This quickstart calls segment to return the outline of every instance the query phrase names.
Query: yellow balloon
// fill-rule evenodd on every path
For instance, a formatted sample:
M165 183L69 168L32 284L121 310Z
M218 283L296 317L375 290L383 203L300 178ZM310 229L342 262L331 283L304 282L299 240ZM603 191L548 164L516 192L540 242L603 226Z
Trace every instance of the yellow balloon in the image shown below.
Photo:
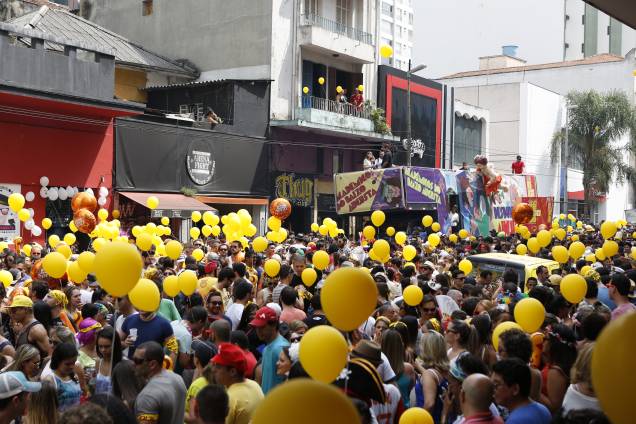
M372 226L365 226L362 231L363 235L366 240L371 240L375 238L376 232L375 228Z
M606 256L611 258L612 257L618 253L619 247L617 242L613 240L606 240L603 245L602 248Z
M183 294L187 296L191 296L195 292L197 285L198 281L197 276L195 272L191 270L187 270L178 275L178 285L180 290Z
M569 274L562 278L560 285L560 289L561 293L565 299L569 302L573 304L577 304L581 302L584 298L587 291L587 284L585 279L581 276L577 274Z
M499 351L498 350L499 337L505 332L512 329L517 329L523 331L522 327L518 323L511 321L506 321L499 324L494 330L492 336L492 341L495 351Z
M336 92L338 93L342 93L343 89L339 84L336 88Z
M432 232L439 232L441 229L441 225L439 223L435 222L431 225Z
M464 229L460 229L458 233L460 238L463 239L467 238L469 235L468 231Z
M68 233L64 236L63 240L66 244L70 246L74 244L76 241L76 236L72 233Z
M540 250L540 245L536 237L532 237L528 240L527 245L527 246L530 251L531 252L535 254L539 252Z
M324 270L328 267L330 262L330 258L327 252L323 250L320 250L315 252L312 258L312 262L315 267L320 270Z
M588 254L590 255L586 255L585 258L586 262L588 262L592 263L596 262L596 256L593 254Z
M155 209L158 207L159 203L159 199L155 196L149 196L146 201L146 204L149 209Z
M221 232L221 228L217 225L214 225L212 228L212 234L214 237L218 237Z
M77 260L79 266L84 272L89 273L93 272L93 267L95 256L95 254L89 251L85 251L80 254Z
M472 262L468 259L464 259L459 262L458 267L461 271L463 271L466 275L470 274L473 268Z
M68 245L61 243L59 244L58 244L56 248L56 252L58 252L62 254L66 259L69 259L72 254L72 250L71 249Z
M99 219L103 221L107 220L108 216L108 212L106 209L100 208L102 209L99 209L97 214Z
M306 85L302 90L304 94L308 94L309 93L309 89Z
M572 234L571 241L579 241L579 235L575 234L573 236Z
M598 260L603 261L607 258L602 248L597 248L595 251L595 255Z
M192 255L195 259L198 263L199 262L203 259L204 255L204 253L202 249L198 248L193 250Z
M153 237L150 234L146 233L142 233L136 240L136 244L139 249L143 251L147 251L151 249Z
M325 82L325 78L324 77L320 77L318 78L318 82L320 85L324 85Z
M25 222L29 220L31 218L29 210L25 209L20 209L17 213L20 221Z
M537 235L537 238L536 236L538 242L541 247L546 247L551 243L552 239L552 237L549 231L545 230L540 230Z
M358 413L353 404L341 390L332 385L304 378L290 380L277 386L262 400L252 416L251 424L295 424L299 423L299 417L303 417L302 421L307 424L357 424L361 422ZM307 414L307 402L309 398L313 404L311 414Z
M586 265L582 267L579 273L581 276L585 276L592 268L591 266L587 265Z
M68 276L71 281L78 284L82 283L87 277L87 273L80 266L78 261L73 261L75 262L71 262L68 268L67 273Z
M8 204L10 208L12 211L17 213L21 210L22 210L25 204L25 200L24 196L20 193L12 193L8 198Z
M202 216L201 212L197 211L192 211L191 216L192 221L195 222L195 223L200 221L202 217Z
M518 255L526 255L528 250L526 245L522 244L518 244L516 247L516 251Z
M261 236L259 236L254 239L252 243L252 246L255 252L258 253L265 251L267 249L268 243L267 239Z
M0 270L0 282L6 289L10 286L13 281L13 276L9 271L5 270Z
M200 229L197 227L192 227L189 232L192 239L198 239L201 233Z
M434 424L433 418L429 412L425 409L418 407L411 407L405 411L400 417L399 424Z
M382 258L390 255L390 247L389 243L385 240L380 239L380 240L375 241L373 245L373 249L378 256Z
M406 243L407 237L406 233L400 231L395 234L395 239L396 243L400 245L404 245Z
M338 269L328 276L321 291L321 298L323 309L330 323L335 327L344 331L352 331L368 319L376 307L378 290L375 283L370 274L358 268L347 267Z
M48 241L49 246L53 248L54 248L59 244L60 240L59 236L55 235L57 234L52 234L54 235L49 236Z
M348 354L348 346L346 341L342 334L336 328L326 325L320 325L312 328L304 334L301 340L299 348L299 359L305 371L315 380L325 383L331 383L337 378L346 366Z
M311 228L310 226L312 232L318 232L319 229L319 225L315 222L311 224Z
M280 262L279 262L275 259L269 259L265 262L264 267L264 269L266 273L269 277L275 277L279 274L281 266Z
M163 290L166 295L172 298L176 296L180 292L178 277L175 275L171 275L164 278L163 283Z
M54 278L60 278L66 273L67 267L66 257L62 253L56 252L51 252L45 256L42 263L42 267L46 273L50 276Z
M364 86L361 84L357 87L360 92L363 92L364 90Z
M247 227L245 231L245 235L248 237L251 237L255 235L257 231L257 229L255 225L250 223Z
M270 216L267 222L268 226L272 231L276 231L281 228L281 220L278 218L274 216Z
M390 58L392 55L393 57L393 49L390 45L386 44L385 44L380 47L380 53L381 57L386 58Z
M96 254L93 265L95 275L101 286L110 294L115 297L120 297L126 295L136 284L139 278L143 266L141 256L137 250L133 245L120 242L110 242L104 244Z
M563 246L554 246L552 249L552 255L555 261L556 261L562 264L567 263L569 258L569 253L567 248Z
M515 320L522 328L522 329L528 333L533 333L541 327L545 318L545 309L542 303L536 299L532 298L525 298L518 302L514 309L514 314Z
M41 222L42 228L44 228L46 230L50 229L52 225L52 220L49 218L43 218ZM71 223L74 225L73 221L71 219L70 223Z
M218 281L215 277L205 277L198 280L197 291L202 297L204 300L208 296L209 292L214 288L215 288Z
M554 231L555 238L556 237L558 240L563 241L566 236L566 232L564 229L560 228L559 228Z
M95 252L99 252L107 243L107 239L106 241L105 239L100 237L93 240L92 245L92 246L95 251Z
M312 268L305 268L301 274L301 278L303 283L308 287L310 287L315 283L317 278L317 274L315 270Z
M428 227L432 225L434 221L432 217L428 215L425 215L422 219L422 223L424 227Z
M328 234L329 230L327 226L323 224L319 226L319 232L322 236L326 236Z
M433 234L429 234L427 240L430 245L434 248L438 246L441 240L438 234L434 234L433 232Z
M408 285L403 292L403 298L407 305L411 306L415 306L419 305L422 301L424 295L422 289L415 285Z
M576 260L580 258L584 253L585 251L585 246L582 242L578 241L574 241L570 246L569 249L569 253L572 258Z
M375 210L371 215L371 220L374 226L379 227L385 222L385 214L384 212L380 210Z
M386 232L387 236L392 237L395 233L396 231L394 227L390 226L391 227L387 227Z
M403 257L406 261L410 261L417 255L417 251L415 247L410 245L408 245L404 247L403 252Z
M204 225L201 229L202 234L206 237L209 237L212 233L212 227L208 225Z
M22 251L26 256L30 256L31 254L32 246L29 244L27 244L22 247ZM0 251L2 250L1 248Z
M183 249L183 246L179 242L175 240L170 240L172 241L167 242L165 246L166 255L171 259L176 260L180 257Z
M149 312L154 312L159 308L161 296L157 285L152 281L145 278L141 278L129 293L128 296L131 303L138 311Z
M633 357L636 346L636 339L630 335L636 334L636 314L632 313L622 316L612 321L604 328L593 347L591 367L591 376L595 394L600 402L603 411L613 424L633 424L633 395L636 383L633 362Z
M603 238L607 239L612 237L616 234L617 230L617 226L616 223L609 221L605 221L601 226L600 230L603 237Z

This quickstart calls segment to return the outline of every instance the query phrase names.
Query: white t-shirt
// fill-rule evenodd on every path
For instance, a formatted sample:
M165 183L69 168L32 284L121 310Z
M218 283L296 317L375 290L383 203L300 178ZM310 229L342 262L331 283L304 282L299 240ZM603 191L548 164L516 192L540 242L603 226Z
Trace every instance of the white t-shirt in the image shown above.
M386 403L383 404L373 400L371 408L377 420L378 424L394 424L398 405L401 399L401 394L398 388L391 384L383 384L386 395Z
M571 384L568 388L564 397L563 404L563 413L565 414L571 410L577 410L586 409L601 410L601 407L597 398L586 395L580 392L574 384Z
M376 368L383 382L388 382L395 379L396 375L390 364L388 359L385 354L382 351L381 354L382 363Z
M191 347L192 343L192 335L187 327L180 320L176 320L171 322L171 326L173 330L174 335L177 340L179 347L179 353L193 354Z
M237 330L239 324L244 310L244 305L238 303L234 303L229 306L225 313L226 316L231 319L232 325L232 331Z
M83 305L87 304L92 303L92 298L93 290L89 289L82 289L80 290L81 296L81 304Z

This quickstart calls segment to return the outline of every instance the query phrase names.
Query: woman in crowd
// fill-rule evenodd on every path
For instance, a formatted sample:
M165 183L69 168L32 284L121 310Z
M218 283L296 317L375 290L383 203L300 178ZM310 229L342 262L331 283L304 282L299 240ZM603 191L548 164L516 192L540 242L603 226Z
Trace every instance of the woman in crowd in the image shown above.
M64 311L66 315L73 325L75 329L77 329L82 319L81 312L81 293L79 288L72 285L68 285L63 291L66 297L67 301L64 307Z
M27 378L33 381L37 381L37 378L40 373L41 358L39 350L31 344L25 344L18 347L14 360L4 371L22 371Z
M556 324L549 327L543 346L543 357L545 366L542 371L542 391L541 402L554 413L558 411L561 406L570 382L569 379L571 368L577 358L576 341L573 330L569 327L563 324Z
M100 330L97 334L97 339L96 344L98 359L96 365L96 371L94 381L94 394L106 393L110 393L112 388L111 379L111 371L122 359L122 351L121 340L115 333L113 327L107 327Z
M53 351L51 361L51 369L53 372L52 383L55 384L59 408L59 411L62 412L80 403L80 399L82 395L82 390L76 376L74 371L76 362L78 358L78 351L75 345L67 343L60 343Z
M398 388L400 389L405 408L408 408L410 403L410 394L415 382L414 367L408 362L406 362L406 349L402 337L399 332L393 329L386 329L382 335L382 351L386 356L396 376Z
M90 318L84 318L80 324L78 333L76 337L80 347L79 352L78 360L83 371L79 377L82 388L85 394L89 393L88 383L95 377L96 363L98 356L96 346L97 338L97 334L102 327L98 322Z
M591 371L591 365L594 343L588 343L581 348L579 352L576 360L571 370L571 383L567 390L563 400L563 414L567 414L569 411L576 410L589 410L589 409L601 411L601 407L596 395L592 384Z
M25 418L25 424L58 424L58 418L59 408L57 393L55 385L50 380L44 380L40 391L32 393L29 399L29 405L27 409L27 415Z
M477 338L476 331L470 324L460 320L454 320L449 323L445 333L445 338L449 347L448 352L448 357L451 362L454 362L459 355L465 352L474 352Z
M417 407L422 407L431 413L435 423L440 422L443 408L443 397L448 387L447 375L449 370L449 362L447 354L447 346L443 336L439 333L435 331L430 331L422 335L419 361L416 361L415 365L416 369L421 376L421 383L423 390L423 397L422 401L418 401Z
M134 410L135 401L139 393L143 387L143 382L136 376L134 364L131 361L128 360L122 361L114 367L111 379L113 395L121 399L126 406L132 410Z

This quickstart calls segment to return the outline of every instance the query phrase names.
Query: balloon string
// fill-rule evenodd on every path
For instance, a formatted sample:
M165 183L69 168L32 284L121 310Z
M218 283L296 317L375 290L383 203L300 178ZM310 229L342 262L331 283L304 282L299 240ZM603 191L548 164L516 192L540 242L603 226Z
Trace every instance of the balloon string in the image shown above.
M348 387L350 368L350 354L349 352L349 357L347 361L346 368L346 372L344 392L346 395L348 392ZM346 336L347 344L351 346L351 342L349 332L346 332Z

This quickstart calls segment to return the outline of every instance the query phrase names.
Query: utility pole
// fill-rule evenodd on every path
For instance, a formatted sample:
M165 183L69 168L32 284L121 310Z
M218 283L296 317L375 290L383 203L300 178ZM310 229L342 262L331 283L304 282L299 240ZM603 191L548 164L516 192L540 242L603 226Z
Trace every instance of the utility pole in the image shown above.
M410 58L408 63L407 80L407 166L411 167L412 147L412 134L411 111L411 75L424 69L428 66L424 65L419 65L411 69L411 62Z

